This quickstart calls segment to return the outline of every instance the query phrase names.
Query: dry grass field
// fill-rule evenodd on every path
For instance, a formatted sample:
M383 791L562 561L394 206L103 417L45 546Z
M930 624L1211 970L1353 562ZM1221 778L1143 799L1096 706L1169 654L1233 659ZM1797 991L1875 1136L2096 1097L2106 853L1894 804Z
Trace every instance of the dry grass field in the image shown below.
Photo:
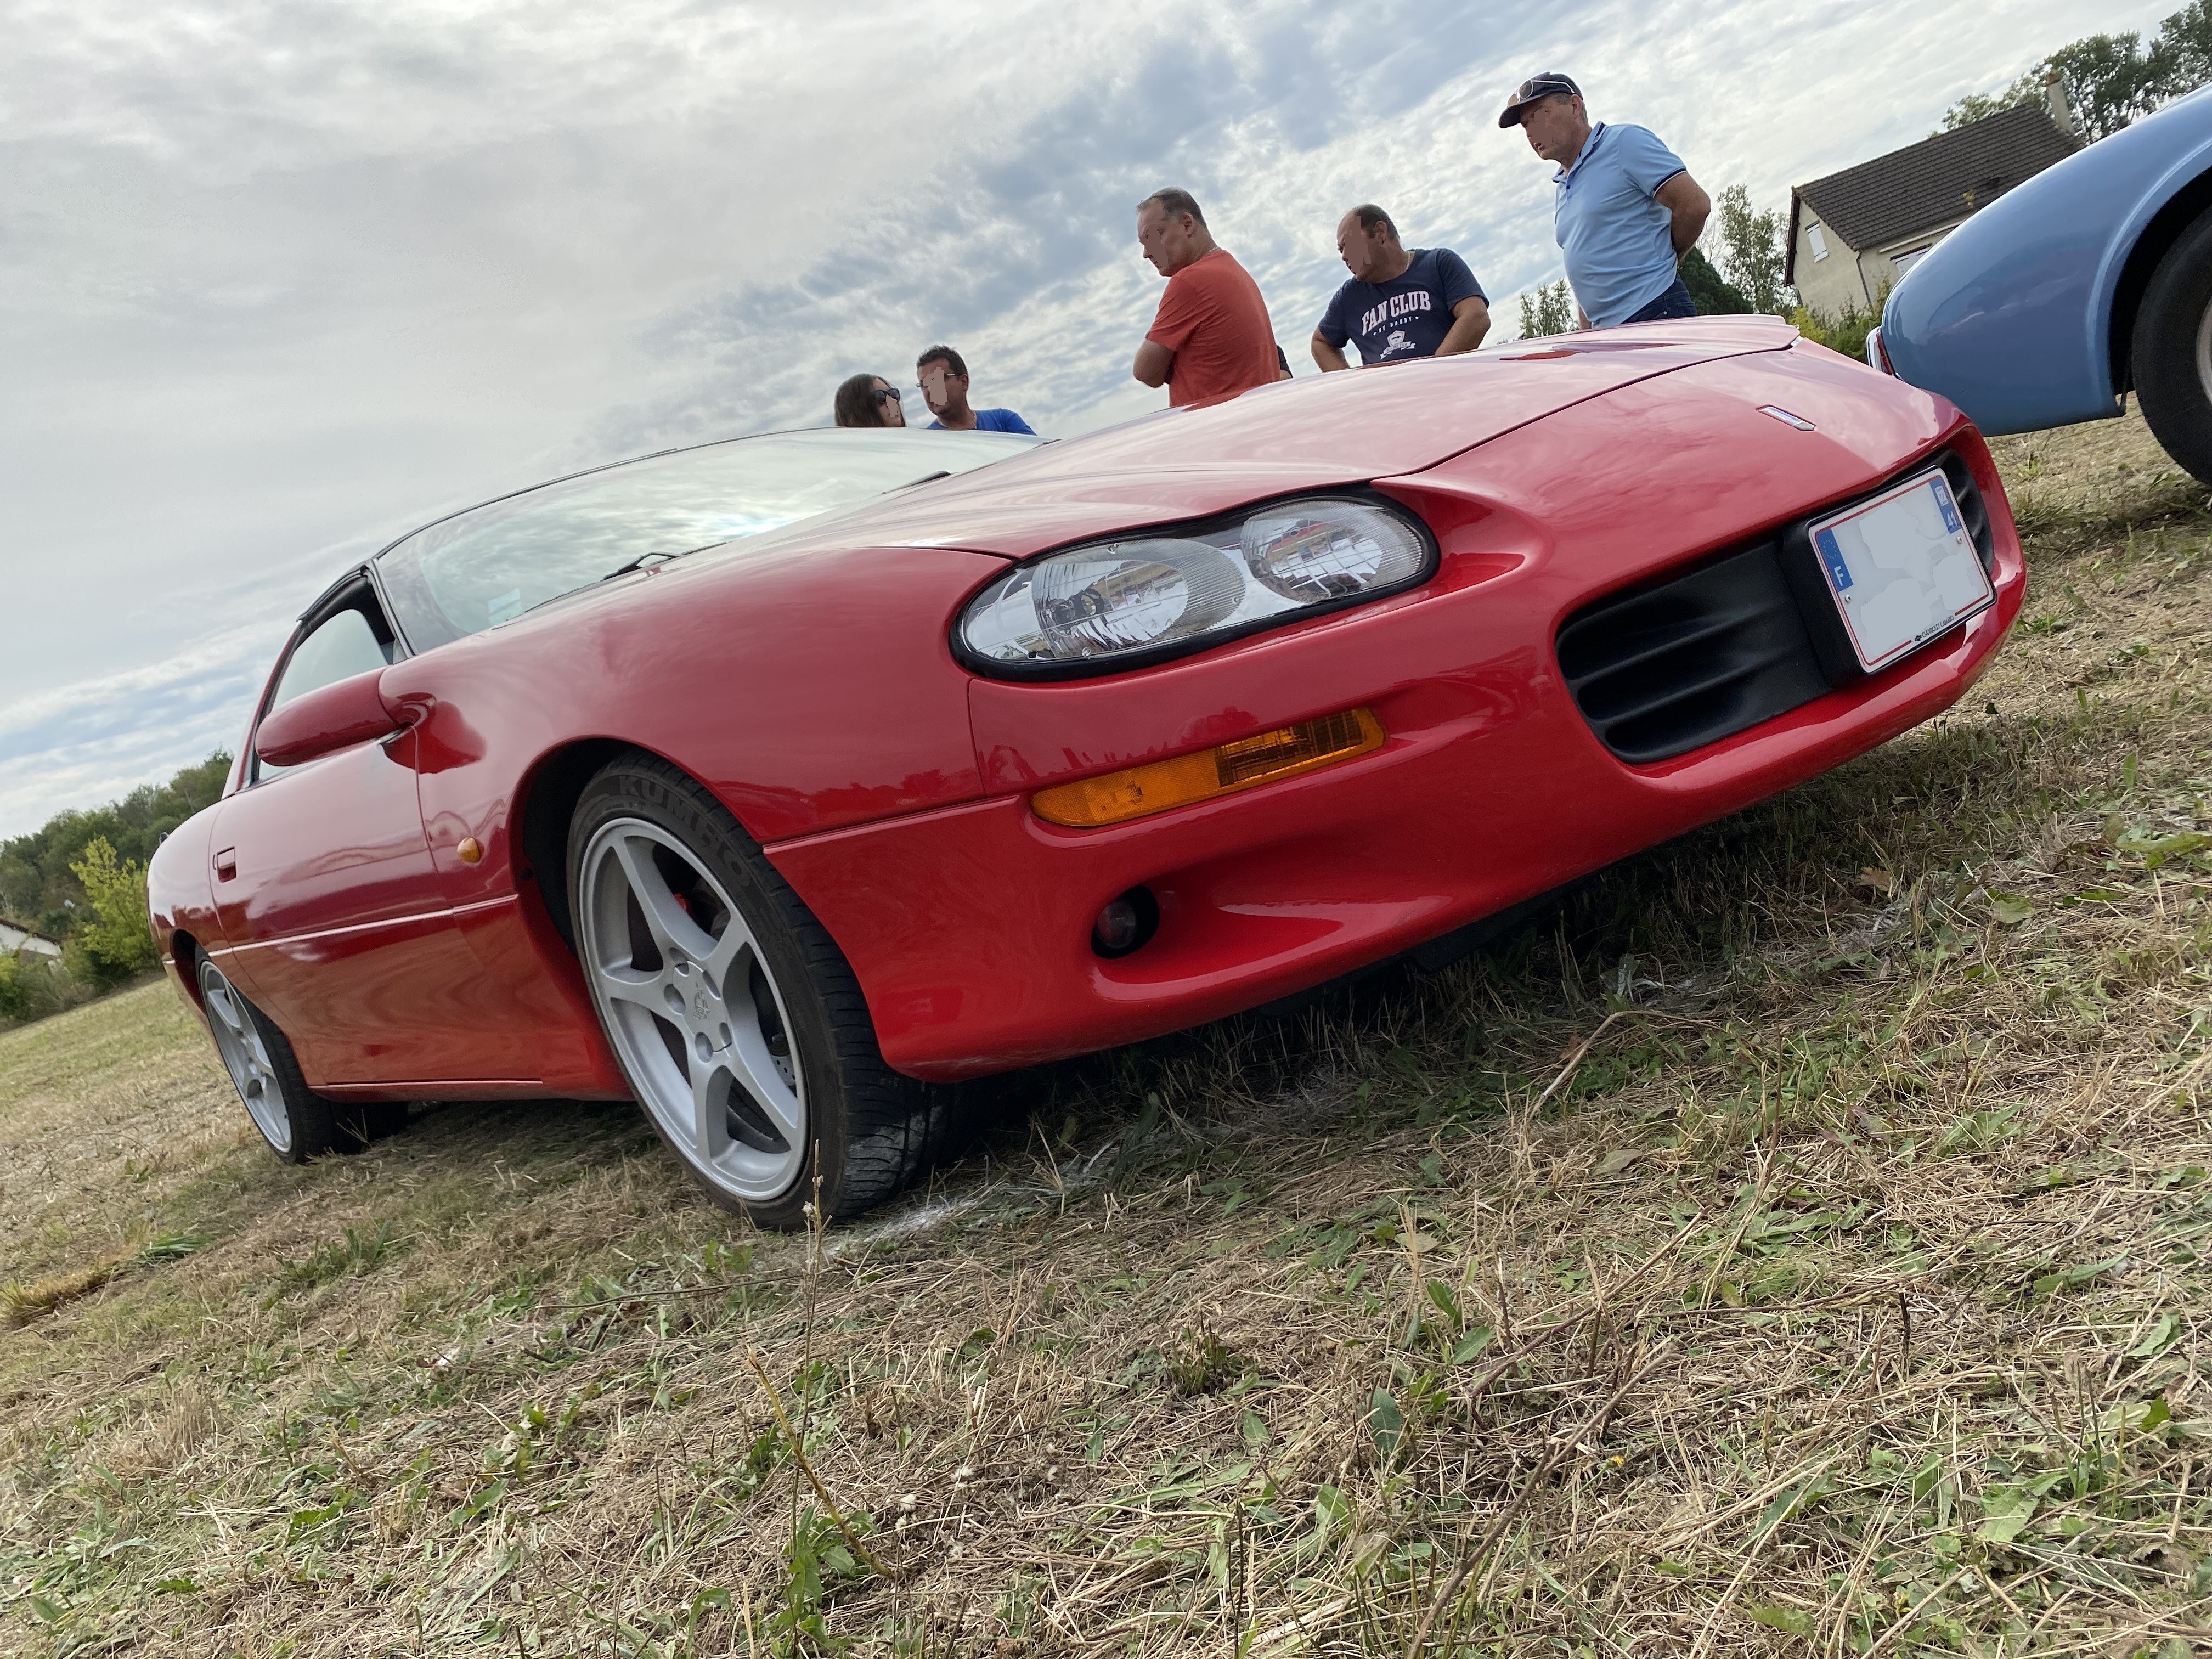
M2212 1642L2212 507L2129 421L2002 444L2033 563L2029 607L1998 665L1954 713L1828 778L1609 872L1486 956L1439 977L1386 976L1287 1024L1247 1020L1018 1079L1007 1122L909 1200L822 1238L757 1235L697 1199L629 1107L432 1108L365 1156L288 1170L262 1153L197 1028L159 986L0 1036L0 1649L19 1653L236 1656L1164 1655L2185 1655Z

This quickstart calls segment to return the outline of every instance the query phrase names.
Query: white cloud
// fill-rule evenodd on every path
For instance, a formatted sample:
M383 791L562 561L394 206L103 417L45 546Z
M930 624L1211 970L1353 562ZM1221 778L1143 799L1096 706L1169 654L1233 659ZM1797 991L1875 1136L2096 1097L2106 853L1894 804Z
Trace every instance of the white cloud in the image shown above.
M1604 0L1520 16L1441 0L1230 3L771 3L197 0L155 9L113 0L18 4L0 88L0 568L10 603L0 670L0 836L161 775L236 737L283 623L346 562L434 514L568 468L670 442L825 419L830 390L858 368L903 376L921 345L947 338L969 354L981 393L1069 433L1158 404L1126 376L1158 286L1133 246L1133 202L1161 182L1188 184L1262 283L1294 363L1334 283L1333 223L1352 201L1382 199L1420 240L1458 246L1499 302L1556 271L1543 167L1493 121L1503 89L1541 66L1577 73L1599 112L1654 125L1711 188L1739 179L1776 204L1793 182L1920 137L1960 93L2001 84L2049 47L2097 28L2149 26L2171 6L2074 0L1696 6Z

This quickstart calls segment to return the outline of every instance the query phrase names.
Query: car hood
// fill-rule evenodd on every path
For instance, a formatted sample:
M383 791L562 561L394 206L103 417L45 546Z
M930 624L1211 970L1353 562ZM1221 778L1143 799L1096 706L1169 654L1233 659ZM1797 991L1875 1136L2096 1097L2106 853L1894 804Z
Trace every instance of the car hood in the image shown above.
M1480 352L1279 382L1209 407L1168 411L1068 441L734 546L735 554L770 541L779 549L866 545L956 548L1017 559L1084 537L1217 514L1269 495L1355 483L1425 470L1469 448L1560 410L1640 380L1715 359L1787 349L1798 335L1777 317L1693 319L1524 342Z

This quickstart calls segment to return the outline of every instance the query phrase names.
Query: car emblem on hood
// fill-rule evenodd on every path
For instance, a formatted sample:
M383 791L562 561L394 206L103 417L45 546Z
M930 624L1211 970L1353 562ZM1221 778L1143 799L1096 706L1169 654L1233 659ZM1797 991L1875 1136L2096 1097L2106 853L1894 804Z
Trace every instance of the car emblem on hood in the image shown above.
M1813 422L1776 405L1760 405L1757 410L1800 431L1811 432L1817 429Z

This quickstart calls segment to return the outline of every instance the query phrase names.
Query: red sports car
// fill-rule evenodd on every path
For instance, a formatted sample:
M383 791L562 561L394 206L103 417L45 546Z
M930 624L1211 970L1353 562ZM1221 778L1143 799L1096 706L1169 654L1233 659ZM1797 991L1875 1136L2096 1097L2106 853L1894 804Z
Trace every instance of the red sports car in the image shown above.
M1446 961L1502 914L1589 872L1832 768L1945 708L1985 667L2021 604L2025 569L2005 497L1985 445L1949 404L1804 341L1773 319L1652 324L1271 386L1061 443L947 433L812 431L716 443L592 471L454 515L397 542L315 599L275 666L223 799L170 836L150 872L156 937L271 1147L295 1159L365 1139L392 1104L422 1097L634 1097L708 1193L774 1225L793 1223L810 1198L846 1216L894 1194L934 1150L947 1083L1155 1036L1270 1002L1398 954Z

